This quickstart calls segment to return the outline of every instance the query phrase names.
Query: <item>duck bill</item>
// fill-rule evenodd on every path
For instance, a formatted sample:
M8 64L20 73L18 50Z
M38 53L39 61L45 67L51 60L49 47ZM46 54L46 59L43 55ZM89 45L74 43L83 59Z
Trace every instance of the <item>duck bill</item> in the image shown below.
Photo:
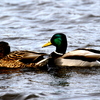
M52 45L52 44L53 43L49 42L45 44L41 47L46 47Z

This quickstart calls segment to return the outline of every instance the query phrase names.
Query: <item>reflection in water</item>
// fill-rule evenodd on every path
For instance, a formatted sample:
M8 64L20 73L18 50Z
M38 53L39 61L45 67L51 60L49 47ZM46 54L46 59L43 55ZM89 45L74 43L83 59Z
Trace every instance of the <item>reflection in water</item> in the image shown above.
M100 68L72 68L72 67L67 68L63 67L65 68L52 68L47 71L35 70L37 71L30 69L20 69L22 70L16 69L17 70L12 69L2 70L1 68L1 73L2 71L4 72L0 74L1 75L0 78L2 83L0 87L0 91L4 92L4 93L0 95L1 100L3 100L7 99L11 100L15 98L17 99L15 100L20 100L18 99L25 100L35 98L43 98L53 96L57 98L58 98L58 95L61 96L62 99L67 98L68 98L72 95L76 96L73 98L77 98L77 99L81 97L82 98L84 98L84 96L82 97L81 94L82 93L83 94L87 93L89 96L89 97L87 95L86 98L91 98L90 97L90 95L92 95L87 92L90 91L93 93L92 91L94 90L94 85L96 86L95 88L96 92L99 86L99 80L97 80L97 76L98 77L100 72ZM90 89L86 92L84 88L88 88L88 87L90 88L91 86L91 90ZM75 90L77 94L74 95L74 94ZM9 91L9 93L8 93L4 91ZM16 90L16 93L13 92ZM98 82L98 86L96 85ZM98 92L95 93L98 94ZM65 95L67 94L68 96ZM23 90L24 88L24 92ZM79 92L81 91L81 93ZM49 95L48 93L49 91ZM82 92L81 90L82 89ZM98 98L98 95L97 96ZM93 97L94 99L94 96Z
M9 74L16 73L20 73L21 71L21 69L17 68L19 69L14 69L4 68L0 68L0 74Z

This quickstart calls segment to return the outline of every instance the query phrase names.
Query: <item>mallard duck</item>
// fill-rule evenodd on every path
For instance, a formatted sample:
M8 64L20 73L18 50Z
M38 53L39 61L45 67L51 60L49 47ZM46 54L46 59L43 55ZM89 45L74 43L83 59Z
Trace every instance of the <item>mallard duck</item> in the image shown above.
M0 54L1 57L0 62L0 67L13 68L19 68L28 67L32 67L36 68L45 66L48 61L48 59L43 57L47 55L46 53L41 53L29 51L16 51L10 52L10 47L8 43L6 42L0 42L0 51L1 49Z
M71 51L72 52L65 53L67 48L67 40L66 35L65 35L61 33L56 33L58 34L54 34L51 39L50 42L47 43L42 46L42 47L51 46L49 45L54 45L56 47L56 51L55 51L51 53L51 57L49 61L49 64L53 64L57 66L62 66L77 67L89 67L100 66L100 51L98 50L90 49L86 48L82 48Z

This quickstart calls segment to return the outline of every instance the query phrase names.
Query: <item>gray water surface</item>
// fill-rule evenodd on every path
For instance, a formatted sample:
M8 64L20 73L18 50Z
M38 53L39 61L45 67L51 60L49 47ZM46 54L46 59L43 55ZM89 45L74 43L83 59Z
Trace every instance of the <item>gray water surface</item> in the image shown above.
M40 52L50 53L55 50L55 47L51 46L52 47L42 48L40 47L49 40L53 34L58 33L62 33L66 34L68 41L68 48L66 52L69 51L79 48L83 48L83 47L96 49L100 50L100 0L1 0L0 3L0 41L4 41L9 42L9 43L11 47L11 51L18 50L28 50ZM27 69L23 70L17 69L8 70L4 69L4 70L0 69L0 100L100 100L100 69L98 68L77 68L79 69L71 68L63 68L61 69L54 70L48 71L34 71L34 69Z

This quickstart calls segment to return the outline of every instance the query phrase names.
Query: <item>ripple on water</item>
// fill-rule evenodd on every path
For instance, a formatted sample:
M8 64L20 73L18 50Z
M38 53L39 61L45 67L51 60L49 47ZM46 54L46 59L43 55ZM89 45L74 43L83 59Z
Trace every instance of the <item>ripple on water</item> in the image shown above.
M99 46L100 40L100 0L64 0L9 0L2 0L0 3L0 40L3 41L9 42L12 51L15 50L29 50L50 53L56 49L52 46L47 48L41 48L42 45L48 41L54 33L65 33L68 39L68 47L67 51L70 51L75 49L84 47L98 49L99 51L100 44ZM17 69L10 70L6 69L0 69L0 100L34 100L32 99L39 100L75 100L99 100L100 98L100 68L84 68L86 69L79 68L81 69L73 68L63 68L59 70L53 69L51 69L46 72L36 71L33 69L25 69L21 70Z

